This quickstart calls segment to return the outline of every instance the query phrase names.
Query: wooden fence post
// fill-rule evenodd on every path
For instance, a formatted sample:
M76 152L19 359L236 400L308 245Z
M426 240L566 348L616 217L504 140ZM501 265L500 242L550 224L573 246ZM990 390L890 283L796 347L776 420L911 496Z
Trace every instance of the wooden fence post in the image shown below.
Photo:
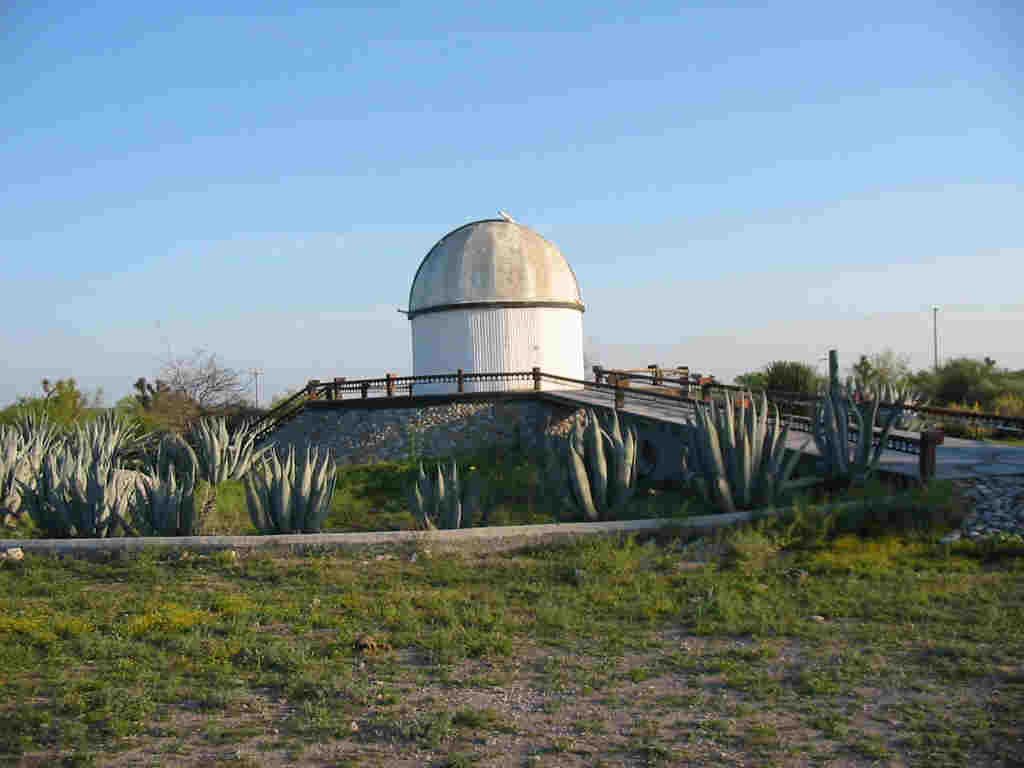
M341 385L346 381L346 377L335 377L333 381L332 395L332 399L341 400L343 397L342 389Z
M385 377L386 381L386 397L392 397L394 393L394 378L395 378L393 373L386 373Z
M936 448L944 442L944 432L940 429L927 430L920 433L920 444L919 465L920 479L922 483L928 483L936 474Z
M464 393L464 370L461 368L459 368L456 373L457 381L457 393Z
M534 391L541 391L541 369L535 366L532 368L533 386Z
M616 410L622 410L624 407L624 394L623 379L616 379L615 384L614 406Z
M361 399L368 399L368 385L365 381L360 384L361 394Z

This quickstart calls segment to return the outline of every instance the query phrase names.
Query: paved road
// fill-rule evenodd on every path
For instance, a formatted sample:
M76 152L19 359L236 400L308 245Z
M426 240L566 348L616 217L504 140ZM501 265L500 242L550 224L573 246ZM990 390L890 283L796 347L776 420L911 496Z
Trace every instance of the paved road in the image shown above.
M964 439L947 437L943 445L937 448L937 461L936 476L941 479L957 479L983 476L1024 475L1024 447L1003 445ZM671 423L686 423L693 412L692 407L682 402L677 404L666 401L645 400L641 395L630 395L627 389L624 402L624 412ZM546 390L544 394L573 405L610 408L614 407L614 398L611 392L579 389ZM886 450L879 464L882 470L918 477L918 455ZM807 453L818 454L812 441L804 447L810 435L800 432L790 432L786 445L794 450L803 447Z

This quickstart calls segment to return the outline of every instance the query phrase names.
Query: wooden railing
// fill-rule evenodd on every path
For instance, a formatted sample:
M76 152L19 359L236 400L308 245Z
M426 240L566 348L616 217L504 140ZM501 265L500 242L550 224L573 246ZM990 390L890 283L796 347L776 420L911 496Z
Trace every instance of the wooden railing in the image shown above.
M594 370L596 381L606 380L610 383L628 387L634 382L671 391L676 388L685 396L697 399L721 398L725 393L740 394L751 392L749 388L715 382L713 377L692 374L688 376L672 376L672 371L689 370L684 367L673 369L661 369L656 366L650 366L646 369L606 369L595 365ZM937 420L953 420L1024 437L1024 418L990 413L982 413L924 405L915 405L881 402L878 407L884 410L898 407L907 413L937 417ZM779 390L765 390L768 399L778 404L813 406L820 399L821 395Z

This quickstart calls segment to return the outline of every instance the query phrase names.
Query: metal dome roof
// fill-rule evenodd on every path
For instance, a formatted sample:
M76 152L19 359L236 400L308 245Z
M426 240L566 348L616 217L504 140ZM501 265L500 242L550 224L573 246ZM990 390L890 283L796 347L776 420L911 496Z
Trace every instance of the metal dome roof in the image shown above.
M418 269L410 291L408 312L410 317L423 313L476 306L557 306L583 310L578 284L569 264L556 247L531 229L513 221L497 219L477 221L460 227L445 235L425 256Z

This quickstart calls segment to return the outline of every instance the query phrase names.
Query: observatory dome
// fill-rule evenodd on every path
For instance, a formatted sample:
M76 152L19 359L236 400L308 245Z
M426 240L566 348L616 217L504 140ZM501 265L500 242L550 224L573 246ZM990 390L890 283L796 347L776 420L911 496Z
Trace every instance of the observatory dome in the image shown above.
M516 222L504 220L483 220L464 225L445 235L427 254L420 265L411 287L408 310L410 317L430 312L484 305L511 306L552 306L579 310L584 309L575 275L558 248L532 230Z
M460 369L467 373L524 373L534 368L576 380L583 379L582 318L584 307L575 275L559 249L528 227L507 219L471 222L448 233L429 250L416 272L409 295L408 316L411 322L414 374L419 375L451 374ZM533 385L520 379L518 383L481 381L473 382L469 392ZM416 390L425 393L444 391L442 385L425 384Z

